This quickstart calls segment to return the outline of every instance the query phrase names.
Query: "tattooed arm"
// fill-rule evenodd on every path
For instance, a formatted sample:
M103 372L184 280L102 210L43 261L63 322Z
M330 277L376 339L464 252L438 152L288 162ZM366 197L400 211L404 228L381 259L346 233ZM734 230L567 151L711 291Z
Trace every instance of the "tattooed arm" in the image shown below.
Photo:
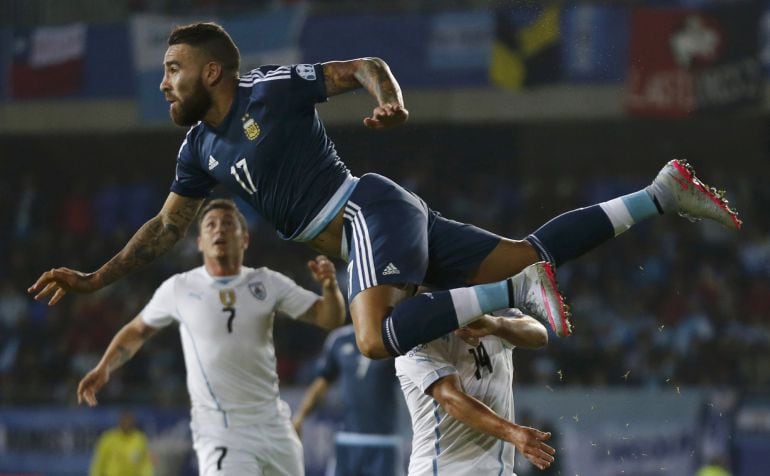
M142 319L141 315L138 315L115 335L98 365L87 374L80 382L77 389L78 403L86 402L90 407L97 404L96 394L109 380L110 373L124 364L134 356L148 338L156 333L157 329L146 324Z
M369 128L380 129L402 124L408 119L409 114L405 107L400 87L397 81L384 61L378 58L360 58L347 61L337 61L324 63L323 67L327 96L330 97L363 87L378 101L378 105L374 110L372 116L364 119L364 125Z
M48 305L55 305L68 291L81 292L93 292L106 286L150 262L167 251L184 236L190 224L194 219L204 199L185 197L171 192L159 214L144 224L134 235L120 252L95 272L85 273L67 268L56 268L42 274L28 292L35 295L35 299L39 300L51 295Z

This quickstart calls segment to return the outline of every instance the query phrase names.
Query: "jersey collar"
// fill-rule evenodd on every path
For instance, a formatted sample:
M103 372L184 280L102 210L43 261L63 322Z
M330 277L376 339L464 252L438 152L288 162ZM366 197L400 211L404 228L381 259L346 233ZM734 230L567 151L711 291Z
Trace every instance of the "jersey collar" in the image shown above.
M231 286L246 274L247 270L245 266L241 266L239 274L227 276L213 276L206 270L205 266L201 266L202 273L206 278L210 282L222 286Z
M241 104L240 97L241 92L239 87L236 87L236 90L234 94L230 110L222 122L218 126L214 127L207 124L206 123L206 127L217 133L223 133L228 130L229 126L237 112L240 102Z

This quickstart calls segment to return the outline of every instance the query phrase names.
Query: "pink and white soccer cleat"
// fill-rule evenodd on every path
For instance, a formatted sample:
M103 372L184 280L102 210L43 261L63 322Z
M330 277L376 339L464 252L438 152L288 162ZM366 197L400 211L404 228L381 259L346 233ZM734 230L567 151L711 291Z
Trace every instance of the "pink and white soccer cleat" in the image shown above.
M559 290L551 263L542 261L529 266L510 279L513 286L513 294L515 306L535 318L550 326L559 337L565 337L571 334L572 328L569 311Z
M660 204L665 212L674 211L680 215L691 220L710 219L732 229L740 229L743 223L738 217L737 212L730 208L723 192L707 185L697 178L693 167L684 160L676 159L667 163L660 171L650 187L653 195L663 199ZM666 189L669 193L659 193L661 188Z

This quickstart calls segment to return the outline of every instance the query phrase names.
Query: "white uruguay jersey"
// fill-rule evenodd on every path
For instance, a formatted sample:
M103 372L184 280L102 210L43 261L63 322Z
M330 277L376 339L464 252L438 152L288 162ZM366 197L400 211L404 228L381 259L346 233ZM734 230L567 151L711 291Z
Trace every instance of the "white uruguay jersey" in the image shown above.
M191 400L193 418L201 420L217 420L227 426L265 421L287 413L286 405L280 400L273 337L273 323L276 310L295 318L306 312L320 297L316 294L302 288L289 278L265 267L257 269L242 267L239 275L228 278L212 277L202 266L190 271L172 276L161 285L141 313L144 322L153 327L164 327L178 320L187 372L187 385Z
M439 404L425 392L435 381L452 374L457 374L466 393L484 403L503 418L513 421L514 411L512 386L513 380L512 346L506 341L494 336L483 337L477 346L473 347L451 333L424 345L417 346L405 355L396 358L396 369L411 417L413 429L412 452L409 465L409 476L474 474L478 476L508 474L514 474L514 445L470 428L447 414Z

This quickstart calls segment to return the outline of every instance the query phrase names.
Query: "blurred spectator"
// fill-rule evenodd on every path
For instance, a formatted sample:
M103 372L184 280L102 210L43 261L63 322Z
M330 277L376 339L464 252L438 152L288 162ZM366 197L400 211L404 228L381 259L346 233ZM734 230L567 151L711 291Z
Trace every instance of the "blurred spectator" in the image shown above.
M147 439L144 433L136 427L134 415L129 412L125 412L120 415L118 427L107 431L99 438L92 461L89 476L153 476L153 466Z
M730 476L733 474L727 470L725 462L720 458L714 458L708 463L702 467L697 471L696 476Z

